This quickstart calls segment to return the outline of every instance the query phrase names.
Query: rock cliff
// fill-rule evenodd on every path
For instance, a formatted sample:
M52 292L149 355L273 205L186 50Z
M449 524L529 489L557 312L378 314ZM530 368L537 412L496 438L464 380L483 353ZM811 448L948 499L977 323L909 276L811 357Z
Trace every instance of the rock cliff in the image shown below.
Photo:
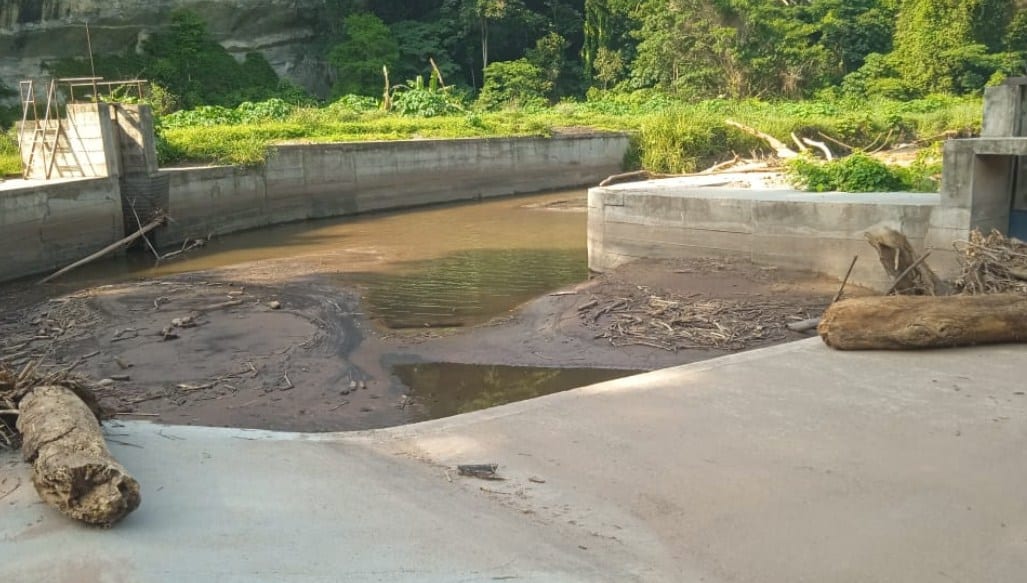
M41 66L44 61L58 58L88 56L84 23L89 23L94 52L99 54L137 48L142 40L169 21L172 10L183 8L194 11L205 19L212 34L227 50L241 58L246 52L257 51L263 53L279 75L320 94L327 90L327 70L319 50L311 46L316 42L318 28L324 17L325 0L0 0L0 82L15 88L19 79L41 77Z

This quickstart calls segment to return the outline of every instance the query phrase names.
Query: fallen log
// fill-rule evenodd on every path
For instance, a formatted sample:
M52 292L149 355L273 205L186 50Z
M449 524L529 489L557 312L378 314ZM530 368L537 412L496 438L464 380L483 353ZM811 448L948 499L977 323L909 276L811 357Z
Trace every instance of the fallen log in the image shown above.
M33 463L33 483L41 500L69 517L96 525L109 526L119 521L140 505L140 485L109 453L95 413L71 390L63 386L49 385L33 388L20 400L17 427L22 437L22 454L25 461Z
M835 303L826 310L817 332L828 346L841 350L909 349L964 346L1027 341L1027 299L1013 294L997 294L974 296L883 296L852 298Z
M742 124L732 120L725 120L725 124L760 139L765 142L773 148L778 158L785 159L795 158L800 155L785 144L773 136L754 128Z

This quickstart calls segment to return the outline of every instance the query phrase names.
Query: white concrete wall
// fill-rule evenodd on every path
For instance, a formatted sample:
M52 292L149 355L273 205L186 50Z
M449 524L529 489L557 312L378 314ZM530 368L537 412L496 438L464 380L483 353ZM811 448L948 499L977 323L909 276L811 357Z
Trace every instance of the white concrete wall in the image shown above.
M161 245L173 245L187 238L222 234L279 223L506 195L580 186L594 183L620 170L628 144L627 136L615 134L547 138L505 138L402 141L278 146L265 166L252 168L230 167L163 170L171 176L168 212L176 221L157 235Z
M916 249L923 249L929 240L932 211L938 207L938 194L879 193L856 194L690 188L673 179L589 189L589 268L604 271L637 259L706 256L737 256L762 264L813 271L842 278L855 255L859 257L851 282L877 288L890 286L873 249L867 243L863 234L874 227L887 226L905 233ZM947 265L940 253L938 259Z
M95 179L43 182L35 181L6 181L0 189L0 282L56 269L88 255L123 237L123 218L117 179Z
M120 175L117 137L111 117L111 106L105 103L67 104L67 117L61 121L51 120L44 124L41 119L38 123L31 122L22 134L21 149L23 165L29 168L27 177L33 179L46 179L48 174L51 179L83 178L99 178ZM41 138L35 138L35 127L43 129L45 124L45 129Z

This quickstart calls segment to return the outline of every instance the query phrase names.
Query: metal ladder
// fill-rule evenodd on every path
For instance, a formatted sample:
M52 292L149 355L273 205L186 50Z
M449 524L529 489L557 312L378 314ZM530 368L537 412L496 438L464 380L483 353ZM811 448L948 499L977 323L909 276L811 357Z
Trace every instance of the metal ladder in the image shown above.
M58 103L57 82L54 78L49 84L43 118L39 119L38 105L36 99L35 86L32 80L20 82L20 87L23 110L22 124L19 133L19 144L25 144L25 135L30 121L32 125L32 138L29 152L25 161L23 175L28 178L36 158L37 150L41 156L45 179L51 179L56 168L59 175L71 170L80 170L77 158L70 147L64 153L76 159L74 165L57 165L57 160L60 153L60 141L62 137L67 138L64 126L60 116Z

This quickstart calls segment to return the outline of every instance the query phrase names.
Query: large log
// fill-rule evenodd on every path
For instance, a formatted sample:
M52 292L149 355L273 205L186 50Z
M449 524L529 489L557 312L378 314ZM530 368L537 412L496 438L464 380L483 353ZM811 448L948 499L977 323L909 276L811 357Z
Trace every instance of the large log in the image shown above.
M109 526L120 520L140 505L140 484L110 455L95 414L73 391L61 386L40 386L31 390L20 400L17 426L23 438L22 451L25 460L33 463L33 483L42 500L66 515L91 524Z
M819 334L827 345L840 350L905 349L961 346L1027 341L1027 298L1009 294L974 296L881 296L853 298L833 304L825 312L818 329Z

